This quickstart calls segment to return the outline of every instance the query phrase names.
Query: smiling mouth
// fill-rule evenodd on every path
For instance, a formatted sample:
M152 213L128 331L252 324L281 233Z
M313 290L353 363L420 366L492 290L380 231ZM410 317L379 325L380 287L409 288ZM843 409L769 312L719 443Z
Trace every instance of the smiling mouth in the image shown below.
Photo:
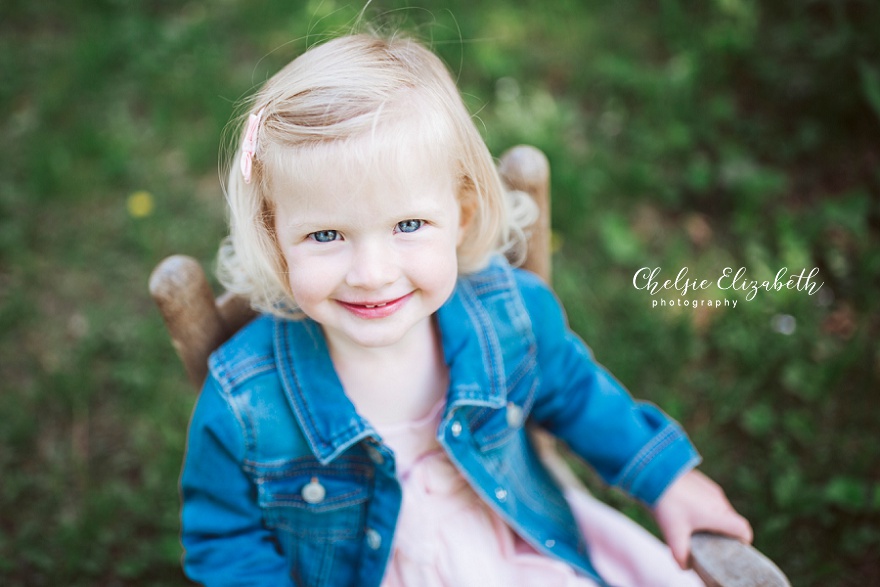
M340 301L337 302L347 310L359 318L368 319L374 319L387 317L398 311L409 299L413 293L409 293L396 299L377 303L359 303Z

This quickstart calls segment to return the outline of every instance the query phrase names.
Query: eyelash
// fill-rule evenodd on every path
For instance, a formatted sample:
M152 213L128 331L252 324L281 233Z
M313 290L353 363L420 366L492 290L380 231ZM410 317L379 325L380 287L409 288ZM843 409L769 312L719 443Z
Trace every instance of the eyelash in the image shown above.
M395 233L404 233L406 234L415 232L422 228L427 223L423 220L419 219L410 219L397 223L394 229ZM308 238L320 243L327 243L342 239L337 230L321 230L309 234ZM404 230L405 226L412 230Z

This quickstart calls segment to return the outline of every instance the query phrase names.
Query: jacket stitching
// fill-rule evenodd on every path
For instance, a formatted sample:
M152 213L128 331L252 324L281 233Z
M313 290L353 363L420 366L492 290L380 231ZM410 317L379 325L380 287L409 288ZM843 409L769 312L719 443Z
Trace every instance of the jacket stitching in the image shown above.
M288 336L289 325L280 322L275 330L276 342L277 347L283 351L277 360L285 365L281 370L282 380L285 394L291 397L292 403L297 416L301 422L307 422L307 426L301 426L311 445L323 449L327 446L315 436L314 432L316 425L302 390L301 384L296 370L289 364L292 354L289 347ZM287 380L290 376L293 380L293 385ZM290 393L295 389L299 393Z
M666 426L655 439L653 442L644 447L624 470L621 475L620 486L632 492L632 487L646 468L650 465L657 454L661 452L678 438L675 427L671 426Z

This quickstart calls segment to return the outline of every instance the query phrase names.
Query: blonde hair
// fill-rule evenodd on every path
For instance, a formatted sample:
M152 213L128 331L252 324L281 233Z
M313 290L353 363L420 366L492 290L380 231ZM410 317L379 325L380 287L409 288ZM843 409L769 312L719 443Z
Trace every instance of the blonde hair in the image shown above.
M271 200L273 172L281 167L292 177L315 172L316 165L325 165L325 173L332 172L341 152L364 151L362 137L377 138L392 148L404 140L429 150L457 174L458 198L467 227L457 251L459 273L469 273L483 268L494 251L524 256L525 240L523 228L535 219L535 208L526 194L506 193L492 157L473 122L446 67L438 57L417 42L405 37L380 38L366 33L340 37L307 50L272 77L252 99L248 113L263 112L257 129L250 181L245 181L239 166L246 130L242 128L237 147L230 160L226 192L229 208L230 234L221 246L218 259L218 277L227 290L246 297L255 309L283 316L298 315L292 299L285 263L275 238L274 215L275 203Z

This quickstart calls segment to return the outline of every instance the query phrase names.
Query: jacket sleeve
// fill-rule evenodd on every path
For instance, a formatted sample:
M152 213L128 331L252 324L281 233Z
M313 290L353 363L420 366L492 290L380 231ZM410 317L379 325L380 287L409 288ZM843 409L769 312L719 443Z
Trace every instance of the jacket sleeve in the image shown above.
M293 585L286 559L282 555L271 532L263 526L261 512L256 500L256 487L241 467L245 455L244 432L231 407L222 395L216 382L210 376L199 398L191 420L186 454L181 477L182 521L182 543L184 547L184 572L193 580L208 587L223 586Z
M532 413L533 420L569 445L572 450L590 464L607 483L617 486L651 507L671 483L700 462L700 457L682 428L659 409L651 404L634 400L622 385L594 360L591 352L577 335L569 329L564 313L554 294L535 276L523 271L517 271L517 278L531 319L536 341L541 383Z

